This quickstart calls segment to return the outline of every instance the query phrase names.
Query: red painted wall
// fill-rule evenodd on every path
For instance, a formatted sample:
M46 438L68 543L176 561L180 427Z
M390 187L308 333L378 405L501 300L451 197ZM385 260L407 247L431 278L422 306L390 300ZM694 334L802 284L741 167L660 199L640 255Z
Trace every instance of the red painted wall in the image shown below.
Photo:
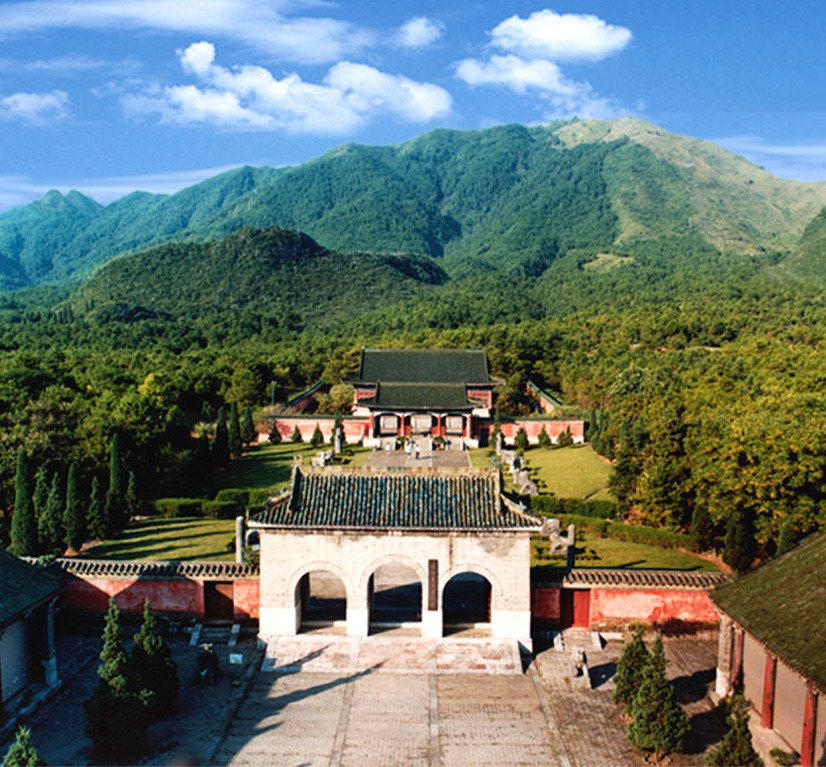
M569 429L575 443L584 442L584 431L585 423L581 420L574 420L564 421L560 420L546 421L530 419L505 422L501 424L500 429L503 436L506 440L513 441L520 427L524 429L528 437L530 443L534 444L538 443L539 435L544 428L553 442L557 441L558 436Z
M234 586L233 596L234 604L234 616L238 619L257 619L259 616L259 581L235 581Z
M296 418L276 418L275 425L285 441L289 441L295 428L298 427L304 441L308 442L311 438L317 424L318 425L326 443L330 442L335 420L334 416L329 415L319 416L311 416ZM363 419L348 419L343 421L344 432L347 439L355 442L369 434L369 417Z

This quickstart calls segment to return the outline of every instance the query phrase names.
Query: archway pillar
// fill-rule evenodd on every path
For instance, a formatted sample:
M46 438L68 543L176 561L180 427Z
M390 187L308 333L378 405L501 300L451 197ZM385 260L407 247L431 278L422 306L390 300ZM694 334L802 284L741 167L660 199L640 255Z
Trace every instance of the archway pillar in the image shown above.
M352 636L365 637L369 635L369 613L368 594L363 590L357 590L352 595L348 593L348 598L346 610L346 632L348 636Z
M298 632L298 611L295 606L283 607L266 606L261 605L259 609L259 634L264 635L296 635Z
M531 610L506 610L496 609L495 601L491 610L491 637L496 638L516 638L527 647L531 646Z
M422 637L434 639L442 638L443 634L443 618L441 610L424 610L422 613Z

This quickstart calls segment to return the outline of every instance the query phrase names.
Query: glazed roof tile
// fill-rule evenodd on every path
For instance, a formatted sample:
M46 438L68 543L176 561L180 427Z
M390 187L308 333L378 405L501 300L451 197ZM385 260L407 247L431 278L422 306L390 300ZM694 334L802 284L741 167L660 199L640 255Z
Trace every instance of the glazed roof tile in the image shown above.
M62 589L61 577L39 568L28 562L18 558L4 550L0 550L0 577L2 584L0 591L0 627L7 625L29 610L37 606Z
M587 586L607 588L663 588L708 590L725 581L727 576L720 572L663 570L575 568L566 572L561 579L563 585L574 587Z
M501 481L497 470L388 470L329 468L311 468L295 466L289 496L268 504L262 512L251 520L252 526L309 529L380 529L466 531L497 530L539 530L541 521L504 500L501 494Z
M489 375L486 351L482 350L454 349L362 349L358 382L378 382L417 383L492 384L496 383Z
M55 561L64 572L83 578L139 578L143 580L213 580L253 578L257 577L257 570L240 563L230 562L205 562L130 560L98 560L78 558L61 558Z
M377 386L377 393L373 398L363 399L358 404L375 407L384 408L423 409L469 410L478 405L469 401L466 395L466 387L462 384L405 384L380 382Z

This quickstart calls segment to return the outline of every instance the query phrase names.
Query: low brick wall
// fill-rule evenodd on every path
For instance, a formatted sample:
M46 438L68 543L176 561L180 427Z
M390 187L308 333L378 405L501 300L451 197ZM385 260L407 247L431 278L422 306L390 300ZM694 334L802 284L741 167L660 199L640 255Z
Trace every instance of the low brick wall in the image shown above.
M331 415L279 415L272 420L259 425L259 441L264 442L269 439L270 429L274 428L278 429L283 441L287 442L291 440L294 430L298 428L304 442L309 442L317 425L321 431L326 444L330 444L335 421L335 417ZM356 443L369 434L369 419L365 417L359 418L348 417L342 420L345 438L348 443Z
M516 419L501 423L500 430L504 438L508 443L512 444L520 428L525 430L530 444L538 444L539 436L543 429L547 432L553 443L557 442L559 436L569 429L574 442L578 444L584 442L585 421L577 419L570 419L566 420L546 418L532 418L530 419Z

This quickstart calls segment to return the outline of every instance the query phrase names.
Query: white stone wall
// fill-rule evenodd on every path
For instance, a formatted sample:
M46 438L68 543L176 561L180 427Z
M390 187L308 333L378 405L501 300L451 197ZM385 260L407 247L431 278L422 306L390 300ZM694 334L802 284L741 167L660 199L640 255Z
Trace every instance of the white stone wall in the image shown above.
M428 637L442 637L442 602L445 585L453 576L463 572L472 572L486 577L491 586L491 632L494 637L516 639L527 644L530 640L530 532L433 534L392 531L386 533L332 532L281 532L261 529L260 635L294 634L297 630L296 587L303 575L315 570L331 571L342 580L347 594L347 631L349 635L364 636L368 634L368 579L381 565L390 563L410 566L418 575L422 584L422 635ZM428 560L438 560L438 610L428 611Z

